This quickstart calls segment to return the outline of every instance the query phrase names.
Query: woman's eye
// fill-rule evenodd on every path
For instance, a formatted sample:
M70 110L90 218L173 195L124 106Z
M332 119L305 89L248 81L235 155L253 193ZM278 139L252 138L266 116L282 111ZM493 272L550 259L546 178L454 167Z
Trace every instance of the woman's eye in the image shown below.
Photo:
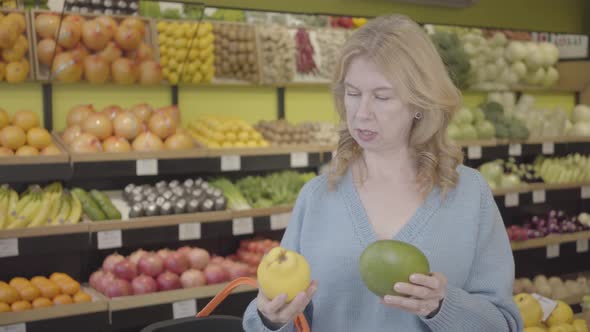
M349 96L360 96L360 93L358 92L348 91L345 93Z
M386 101L390 99L389 97L385 96L380 96L376 95L375 98L382 101Z

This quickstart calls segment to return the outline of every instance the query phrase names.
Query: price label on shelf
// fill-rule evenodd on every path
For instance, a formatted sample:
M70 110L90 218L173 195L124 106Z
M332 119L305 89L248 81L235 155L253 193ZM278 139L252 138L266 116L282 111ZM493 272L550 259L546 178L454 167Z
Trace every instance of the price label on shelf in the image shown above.
M156 159L141 159L136 161L136 175L139 176L149 176L158 175L158 160Z
M534 191L533 192L533 203L544 203L546 200L546 194L545 190L536 190Z
M293 168L307 167L309 166L308 153L306 152L295 152L290 154L290 166Z
M233 235L239 235L250 234L254 232L253 219L252 217L242 217L244 218L239 218L233 219L232 226L232 231Z
M538 301L541 306L543 314L543 316L542 320L545 321L555 309L558 305L556 301L547 298L533 292L532 296Z
M18 240L17 238L8 238L4 239L0 239L0 257L8 257L17 256L19 255Z
M547 142L542 144L542 153L548 155L550 155L554 154L554 147L555 149L554 143L550 142Z
M238 155L226 155L221 157L221 171L239 171L241 168L241 157Z
M197 222L193 222L195 223L185 223L179 224L179 240L183 241L186 240L196 240L201 238L201 223Z
M521 156L522 154L522 145L520 144L510 144L509 147L509 155L512 156Z
M118 248L122 247L122 230L112 230L110 231L101 231L97 233L98 249L109 249Z
M588 252L589 248L589 240L587 239L580 239L576 241L576 252L579 253Z
M196 299L191 299L187 300L174 302L172 305L173 309L173 318L176 319L190 317L195 316L197 312Z
M558 244L551 244L546 247L546 257L549 258L555 258L559 257L560 253L560 245Z
M468 159L481 159L482 157L482 147L480 146L469 146L468 149Z
M280 213L282 214L271 215L270 220L270 224L271 230L275 230L284 229L286 228L289 222L291 217L291 213Z
M583 186L581 189L581 198L584 199L589 199L590 197L590 186Z
M20 324L8 325L0 327L0 332L26 332L26 323L18 323Z
M509 193L505 195L505 207L515 207L519 205L519 193Z

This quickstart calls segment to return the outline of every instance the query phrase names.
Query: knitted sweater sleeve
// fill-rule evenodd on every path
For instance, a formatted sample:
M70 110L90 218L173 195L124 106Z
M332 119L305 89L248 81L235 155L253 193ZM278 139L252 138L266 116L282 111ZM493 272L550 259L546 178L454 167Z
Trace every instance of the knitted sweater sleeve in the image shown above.
M513 332L522 331L523 326L519 312L512 298L512 285L514 278L514 258L501 216L490 189L481 175L477 173L481 195L481 206L479 218L479 231L476 250L469 277L466 283L461 287L448 285L447 294L438 313L432 318L421 319L433 332L452 331L480 331Z

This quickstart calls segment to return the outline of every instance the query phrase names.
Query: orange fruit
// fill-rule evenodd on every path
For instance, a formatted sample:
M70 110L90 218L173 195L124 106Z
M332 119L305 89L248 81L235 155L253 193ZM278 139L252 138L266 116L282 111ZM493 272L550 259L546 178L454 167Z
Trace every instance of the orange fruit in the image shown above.
M9 312L11 311L11 307L7 303L1 302L0 303L0 313L5 312Z
M30 281L32 284L38 287L40 283L47 282L50 280L43 276L34 276Z
M49 279L55 282L57 282L61 280L72 280L72 278L68 275L64 273L59 272L55 272L51 274Z
M78 291L74 296L74 301L75 303L90 302L92 301L92 299L90 295L82 291Z
M15 277L10 280L9 285L19 291L23 288L27 286L29 286L32 284L25 278L19 277Z
M41 293L39 289L35 286L31 284L30 286L27 286L19 290L20 295L23 300L32 301L37 298L41 296Z
M43 297L49 298L53 298L61 293L61 290L58 285L54 282L50 280L48 280L48 281L40 283L37 286L39 289Z
M52 301L49 299L44 297L40 297L36 299L35 299L32 304L34 308L50 307L54 305Z
M0 287L5 286L7 286L8 288L9 284L5 283L7 282L1 281L0 282Z
M58 284L61 290L64 294L73 295L75 295L79 290L80 292L80 284L77 282L73 280L62 280L64 281L59 281Z
M32 306L30 302L28 301L21 301L14 302L11 307L13 312L28 310L32 309Z
M20 296L17 290L12 287L8 286L4 286L0 285L0 302L5 302L3 303L11 304L19 300L20 300Z
M64 294L59 294L61 295L57 295L53 300L53 303L57 305L68 304L74 303L73 302L72 298L68 295Z

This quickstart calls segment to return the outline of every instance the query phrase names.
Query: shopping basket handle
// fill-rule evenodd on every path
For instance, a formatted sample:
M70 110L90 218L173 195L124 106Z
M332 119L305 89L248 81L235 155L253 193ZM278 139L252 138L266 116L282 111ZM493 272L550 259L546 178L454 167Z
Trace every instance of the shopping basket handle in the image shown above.
M256 280L251 278L245 277L241 277L234 280L229 283L195 316L200 317L205 317L209 316L214 309L221 303L222 303L229 294L237 287L241 285L248 285L253 287L258 288L258 284ZM296 318L294 322L298 332L310 332L310 327L305 317L302 312Z

